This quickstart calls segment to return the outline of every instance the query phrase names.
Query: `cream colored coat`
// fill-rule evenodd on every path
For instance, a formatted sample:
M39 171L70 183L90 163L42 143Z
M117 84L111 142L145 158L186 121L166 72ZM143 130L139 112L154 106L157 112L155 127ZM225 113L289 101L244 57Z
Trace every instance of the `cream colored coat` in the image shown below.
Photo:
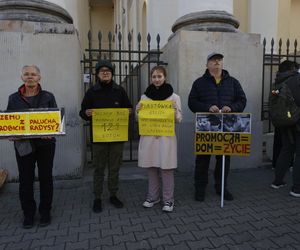
M174 136L140 136L139 146L138 151L138 166L143 168L156 167L163 169L172 169L177 168L177 144L176 135ZM179 123L182 119L182 114L180 97L174 93L165 100L173 100L175 103L175 122ZM140 106L140 101L136 107L136 116L138 119L138 114L137 110L138 110ZM144 95L142 95L141 100L152 100Z

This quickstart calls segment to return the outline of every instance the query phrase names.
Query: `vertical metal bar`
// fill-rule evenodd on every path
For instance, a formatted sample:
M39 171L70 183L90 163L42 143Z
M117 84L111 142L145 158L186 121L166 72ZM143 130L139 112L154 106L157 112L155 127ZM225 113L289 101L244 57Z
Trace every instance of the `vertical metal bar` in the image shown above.
M272 84L273 68L274 51L274 40L272 37L271 44L271 55L270 66L271 64L270 69L270 85ZM271 132L272 126L270 119L269 118L268 128L268 132Z
M112 51L111 53L112 47L112 34L110 31L108 35L109 45L109 60L112 60Z
M122 82L122 61L121 63L122 59L122 35L120 31L118 34L118 47L119 63L119 84L123 83Z
M157 66L159 64L160 58L160 35L158 34L156 38L157 44Z
M89 82L89 87L92 87L92 71L93 67L92 62L92 51L91 53L92 45L92 34L90 30L88 33L88 49L89 59L88 57L89 65L89 73L90 77ZM86 138L86 144L87 148L90 148L91 156L91 160L92 162L94 155L93 157L92 142L92 126L90 122L89 125L86 130L86 135L90 134L89 135L90 141L87 140L88 136Z
M265 72L265 59L266 43L266 38L264 38L263 43L263 59L262 76L262 88L261 105L261 111L262 109L261 118L262 122L264 119L264 94Z
M101 60L102 58L102 34L100 30L98 33L98 49L99 51L98 60Z
M288 39L287 38L286 47L287 60L289 60L289 54L290 40Z
M133 75L132 58L131 60L132 52L132 36L130 31L128 34L128 53L129 71L128 77L129 83L129 94L131 102L132 104L133 102ZM133 128L132 123L133 119L131 119L130 122L131 127L130 132L130 138L129 142L130 150L130 160L132 160L132 148L133 132Z
M150 49L151 37L149 33L148 32L147 39L147 49L148 65L148 84L149 86L151 82L150 81L150 64L151 58Z
M91 50L92 46L92 34L90 30L88 33L88 52L89 58L88 56L89 66L89 72L90 76L89 87L93 86L92 85L92 67L93 69L92 60L92 54Z
M138 45L138 64L137 73L138 77L137 84L137 94L139 99L141 96L141 35L139 32L137 37Z
M295 43L295 50L297 51L298 50L297 46L298 48L298 43L296 38ZM297 55L297 52L296 53L296 63L298 58L299 60L300 55ZM299 73L300 73L300 72L299 71Z
M278 64L280 64L281 60L282 44L282 39L280 38L278 45L279 43L279 51L278 49L279 53L279 60Z
M132 102L131 89L132 86L131 85L132 71L132 67L131 69L132 62L131 58L132 54L131 55L132 51L130 50L132 50L131 46L132 40L132 36L130 32L129 31L128 36L128 64L129 74L127 75L129 86L129 90L128 88L130 95L130 99Z
M297 39L295 39L294 44L294 62L296 62L296 61L297 57L296 59L297 55Z

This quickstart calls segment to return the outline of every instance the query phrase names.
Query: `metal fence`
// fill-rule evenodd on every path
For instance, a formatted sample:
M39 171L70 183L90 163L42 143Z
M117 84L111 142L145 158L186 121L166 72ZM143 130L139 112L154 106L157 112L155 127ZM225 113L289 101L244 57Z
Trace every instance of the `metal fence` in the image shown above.
M149 33L146 37L142 37L140 33L134 38L130 31L125 37L120 33L108 33L107 37L103 37L102 33L98 32L97 39L93 39L91 31L88 31L88 47L83 56L82 65L84 76L85 87L84 92L95 83L95 65L99 59L109 59L113 64L115 69L114 80L125 88L125 89L134 108L142 93L142 87L146 85L150 84L150 72L153 65L164 65L167 64L159 59L162 53L160 50L160 37L158 34L154 41ZM123 161L136 161L137 159L138 136L137 125L133 116L131 116L129 127L129 140L125 145ZM87 145L90 149L91 143L91 136L89 123L85 127L86 129Z
M298 51L298 43L295 39L292 45L289 39L284 43L281 38L276 45L273 38L270 42L270 49L266 53L267 47L267 42L265 38L263 41L263 59L262 88L261 111L262 109L261 115L261 119L263 122L263 127L264 133L273 132L273 127L270 120L269 113L269 101L268 103L269 94L272 88L272 84L274 83L279 64L285 60L289 60L294 61L299 63L300 59L300 53L296 51Z

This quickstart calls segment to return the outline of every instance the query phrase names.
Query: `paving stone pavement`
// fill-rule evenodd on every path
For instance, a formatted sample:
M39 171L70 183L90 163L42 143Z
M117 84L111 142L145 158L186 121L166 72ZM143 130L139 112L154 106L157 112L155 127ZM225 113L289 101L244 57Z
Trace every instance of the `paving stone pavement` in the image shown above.
M101 249L118 250L125 249L129 250L138 249L176 249L180 250L193 249L300 249L300 199L294 198L288 195L289 187L276 190L269 188L273 175L271 168L262 167L253 169L241 170L232 170L229 177L229 188L235 196L234 201L224 203L224 207L220 208L220 198L214 192L212 175L210 171L210 181L205 202L196 202L193 198L193 178L192 173L186 173L176 172L175 185L175 209L173 213L163 213L161 204L146 210L141 205L145 197L147 182L145 176L138 174L121 175L120 188L120 197L125 201L125 207L121 209L113 208L109 202L109 195L106 190L103 198L104 212L95 215L91 210L93 200L91 175L87 176L81 180L55 181L52 224L47 227L41 228L37 224L31 229L25 229L21 228L22 218L18 197L17 184L7 184L0 193L0 250L23 249ZM292 174L288 173L286 180L290 183ZM126 178L133 175L138 178ZM121 173L126 173L126 166Z

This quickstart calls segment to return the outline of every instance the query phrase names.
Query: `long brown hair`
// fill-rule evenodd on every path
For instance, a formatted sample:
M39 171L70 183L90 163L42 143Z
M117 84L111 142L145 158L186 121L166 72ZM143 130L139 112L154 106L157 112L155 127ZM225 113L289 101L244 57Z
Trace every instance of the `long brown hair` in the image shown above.
M159 65L155 66L152 68L150 74L151 72L151 77L152 75L154 72L154 71L158 71L162 72L165 78L166 78L167 74L165 67L161 66L162 65Z

